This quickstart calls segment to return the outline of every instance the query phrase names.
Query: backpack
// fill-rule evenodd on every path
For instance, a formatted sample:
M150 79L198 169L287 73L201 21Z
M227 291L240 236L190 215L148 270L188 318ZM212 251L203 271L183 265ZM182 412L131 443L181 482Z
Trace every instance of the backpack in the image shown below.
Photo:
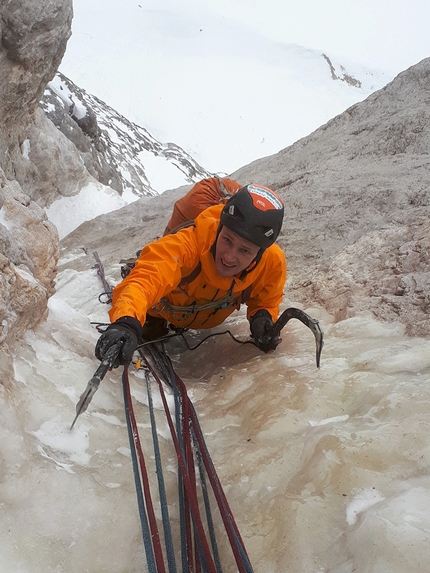
M222 203L226 203L228 199L240 189L242 185L236 181L226 177L222 178L216 176L210 178L204 179L196 183L189 192L175 202L171 217L164 231L163 236L176 232L183 228L190 226L194 224L194 220L203 210L214 205ZM122 278L128 276L141 252L142 251L138 251L135 258L123 259L120 261ZM191 277L185 277L185 280Z
M242 187L238 182L228 178L213 177L202 180L195 184L189 192L175 203L173 208L173 212L164 232L164 235L175 232L195 219L201 212L207 208L220 203L225 203L235 193Z

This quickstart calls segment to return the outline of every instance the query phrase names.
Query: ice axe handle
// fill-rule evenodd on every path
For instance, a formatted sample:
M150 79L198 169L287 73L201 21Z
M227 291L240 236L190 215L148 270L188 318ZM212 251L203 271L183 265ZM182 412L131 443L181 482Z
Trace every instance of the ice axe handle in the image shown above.
M90 382L93 381L94 384L97 380L97 384L99 384L106 374L108 370L112 369L114 363L120 352L123 342L117 342L108 349L105 356L94 374Z
M94 395L98 388L101 381L109 370L111 369L122 347L122 342L118 342L108 349L105 356L93 376L88 383L86 388L79 400L76 407L76 415L70 429L72 429L78 417L81 413L85 412Z

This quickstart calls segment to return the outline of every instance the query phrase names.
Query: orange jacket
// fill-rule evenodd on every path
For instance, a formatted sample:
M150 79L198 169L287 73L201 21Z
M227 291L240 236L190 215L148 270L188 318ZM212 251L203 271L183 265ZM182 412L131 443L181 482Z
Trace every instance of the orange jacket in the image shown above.
M195 184L189 192L177 201L175 202L172 215L163 234L167 234L180 225L188 221L193 220L204 210L209 207L221 203L225 203L227 198L220 185L220 178L215 177L202 180ZM221 181L227 194L232 195L238 191L243 185L229 178L222 178Z
M260 309L267 309L274 321L278 317L286 276L286 258L279 246L273 245L265 250L259 263L242 279L235 277L222 277L216 273L214 260L211 249L216 240L220 215L223 205L216 205L205 210L195 219L195 226L188 227L151 243L144 247L132 271L113 291L112 309L109 314L112 322L124 316L135 317L144 325L147 312L154 316L162 317L176 326L195 329L211 328L220 324L241 304L244 293L248 293L249 297L246 302L248 319ZM201 305L225 297L233 300L234 305L219 309L212 308L196 311L192 308L193 304ZM184 277L192 278L188 284L180 284ZM188 308L179 310L172 309L171 305ZM200 266L200 270L195 277L196 268Z

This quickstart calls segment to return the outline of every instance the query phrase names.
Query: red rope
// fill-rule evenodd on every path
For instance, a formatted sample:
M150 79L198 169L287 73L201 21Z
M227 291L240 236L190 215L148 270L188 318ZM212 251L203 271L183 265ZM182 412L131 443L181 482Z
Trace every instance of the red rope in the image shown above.
M182 472L184 485L188 500L193 521L198 533L200 542L206 562L208 573L216 573L216 567L210 549L200 514L199 505L196 493L196 488L192 486L188 471L187 465L183 457L166 398L162 381L156 372L150 367L153 374L158 384L173 442L176 452L179 465ZM146 363L150 366L148 362Z
M237 540L239 540L242 545L244 553L248 558L245 547L227 500L223 491L217 475L214 470L213 465L205 450L203 441L198 431L196 431L196 435L201 451L202 458L204 462L208 476L212 486L213 492L217 501L219 509L230 543L239 571L239 573L246 573L246 571L242 557L237 546ZM191 414L194 427L195 427L194 413L192 412ZM233 530L236 535L236 540L234 536Z
M192 537L191 510L187 492L184 490L184 503L185 521L186 541L187 559L189 564L193 563ZM188 474L186 475L193 476L190 472L190 447L188 436L188 420L183 407L182 407L181 420L181 435L184 454L184 459L188 461L187 466ZM190 487L195 486L195 478L190 478ZM193 491L197 496L196 488L194 487Z
M200 542L207 568L208 573L216 573L216 567L211 553L201 517L197 493L196 478L191 435L193 429L204 465L212 487L237 566L239 573L247 573L251 571L249 559L245 547L226 497L207 449L194 408L188 396L185 384L171 367L182 402L181 433L184 455L181 450L165 394L163 383L155 367L151 364L153 357L149 360L147 356L143 356L145 362L158 384L169 427L183 478L186 532L187 556L189 567L189 573L201 573L201 558L197 551L198 541L194 542L194 552L195 568L193 568L191 533L191 517L195 527L195 534Z
M127 399L133 436L133 439L136 451L138 457L144 493L151 533L155 559L159 573L164 573L166 572L158 528L151 496L149 485L149 481L146 466L135 417L132 405L128 373L128 369L124 368L125 386L125 391Z
M240 573L247 573L237 545L237 539L242 545L244 553L248 558L243 541L241 537L236 523L216 472L211 459L208 455L204 442L200 434L198 421L194 410L191 406L189 409L189 419L195 430L195 434L199 445L200 450L214 494L218 504L219 509L234 555ZM184 382L175 372L175 377L177 385L185 402L189 400ZM236 535L236 539L234 538L233 530Z

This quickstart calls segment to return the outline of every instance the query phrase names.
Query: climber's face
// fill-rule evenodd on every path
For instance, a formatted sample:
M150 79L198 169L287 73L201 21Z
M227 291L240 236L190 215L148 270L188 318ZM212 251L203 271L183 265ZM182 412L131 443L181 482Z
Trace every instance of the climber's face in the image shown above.
M218 236L216 244L216 249L215 264L217 273L222 276L229 277L239 274L249 266L256 257L260 249L258 246L239 236L228 228L223 226Z

